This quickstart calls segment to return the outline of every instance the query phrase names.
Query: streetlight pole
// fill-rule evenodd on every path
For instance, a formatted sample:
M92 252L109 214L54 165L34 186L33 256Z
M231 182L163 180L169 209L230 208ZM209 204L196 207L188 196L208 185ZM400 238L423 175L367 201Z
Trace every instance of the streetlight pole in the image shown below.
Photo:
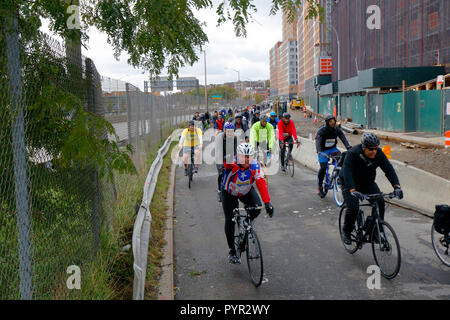
M336 30L331 24L330 26L335 33L336 35L338 47L338 86L338 117L340 121L341 119L341 104L339 82L341 80L340 65L340 43L337 31Z
M206 58L206 49L204 52L204 61L205 77L205 99L206 109L208 112L208 105L207 88L207 75Z
M240 72L241 71L230 68L227 68L227 67L224 69L229 69L233 71L238 73L238 77L239 89L239 100L241 100L241 90L242 90L240 78Z

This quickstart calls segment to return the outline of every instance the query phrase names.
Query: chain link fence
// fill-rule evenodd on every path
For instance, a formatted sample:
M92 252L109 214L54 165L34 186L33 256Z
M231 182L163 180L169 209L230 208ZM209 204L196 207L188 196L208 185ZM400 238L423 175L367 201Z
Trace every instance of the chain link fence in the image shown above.
M100 76L92 60L81 55L81 48L68 43L64 45L44 34L32 39L21 37L17 20L11 19L6 30L0 30L0 169L0 299L56 299L69 297L67 283L69 266L78 266L83 278L89 276L89 266L98 253L102 232L108 232L114 219L117 197L117 190L114 182L116 171L104 171L112 157L123 165L128 161L116 156L119 152L131 159L139 173L149 169L151 152L159 147L174 128L191 119L196 111L204 112L206 108L204 97L179 93L162 96L153 95L126 82ZM207 104L210 112L226 107L244 106L250 102L220 101L210 99Z

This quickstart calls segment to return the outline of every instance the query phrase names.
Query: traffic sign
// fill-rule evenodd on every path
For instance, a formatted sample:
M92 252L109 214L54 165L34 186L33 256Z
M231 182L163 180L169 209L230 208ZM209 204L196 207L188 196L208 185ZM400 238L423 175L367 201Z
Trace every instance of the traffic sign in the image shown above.
M214 99L220 99L224 98L220 95L215 95L211 97Z

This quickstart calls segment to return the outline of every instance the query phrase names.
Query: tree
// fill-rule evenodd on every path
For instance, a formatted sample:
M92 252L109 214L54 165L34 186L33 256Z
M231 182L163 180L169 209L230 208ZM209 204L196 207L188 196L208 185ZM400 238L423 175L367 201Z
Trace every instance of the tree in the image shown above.
M80 11L81 21L81 29L68 29L67 22L72 13L67 13L68 6L80 0L2 0L0 6L0 15L5 17L14 15L18 17L22 35L26 41L35 38L41 25L41 19L46 18L50 20L50 29L65 39L71 39L75 41L81 41L83 45L88 41L88 29L94 26L107 34L108 42L114 47L114 56L119 57L122 52L129 54L129 62L132 66L147 70L151 77L158 76L166 66L169 76L175 76L181 67L194 64L198 59L197 52L209 41L203 29L204 25L194 16L193 10L206 9L214 9L218 15L218 25L231 21L237 36L246 37L246 24L252 21L252 14L258 11L252 0L222 0L218 7L214 6L212 0L160 0L156 1L142 0L87 0L81 1ZM296 9L303 4L308 6L308 18L322 17L323 11L319 4L319 0L272 0L271 16L282 10L288 13L288 17L292 22L296 14Z

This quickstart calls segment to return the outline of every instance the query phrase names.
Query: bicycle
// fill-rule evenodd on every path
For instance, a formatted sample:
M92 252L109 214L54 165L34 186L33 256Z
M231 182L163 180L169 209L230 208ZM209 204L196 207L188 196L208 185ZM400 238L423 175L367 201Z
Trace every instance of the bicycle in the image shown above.
M269 182L269 179L268 179L266 163L268 163L271 159L271 155L269 151L270 150L262 150L259 146L256 155L256 160L263 166L266 183L268 186Z
M401 254L399 242L396 233L390 224L383 220L379 215L379 211L378 202L363 204L359 207L372 207L371 216L368 216L366 222L364 219L364 211L360 209L351 235L352 245L347 245L343 240L343 231L342 229L345 216L346 205L341 208L339 218L339 232L346 251L351 254L363 248L364 243L371 243L373 256L377 265L380 269L381 275L387 279L392 279L396 277L399 272L401 263ZM365 200L373 201L383 197L396 198L394 193L389 194L379 193L381 194L364 195ZM386 259L391 258L396 263L391 267L385 266L382 254L386 254ZM387 234L387 229L391 234L389 237Z
M324 194L323 199L327 195L328 191L332 189L333 193L334 200L337 206L342 208L344 201L342 190L342 183L340 178L339 173L342 168L337 165L341 159L342 155L334 155L330 156L324 153L320 153L319 155L328 158L327 168L324 180L322 186ZM334 167L330 177L330 166Z
M188 176L187 174L188 182L188 186L190 190L193 181L194 167L194 153L195 149L193 146L191 149L191 160L189 164L187 166L187 170Z
M292 154L289 150L289 145L295 143L289 143L285 141L284 143L285 149L287 152L287 154L285 156L285 161L284 165L286 169L285 174L287 174L289 173L291 177L294 177L295 164L294 161ZM282 166L281 159L281 152L283 152L280 147L280 171L281 169L281 164Z
M261 285L263 278L263 257L260 243L251 221L250 218L249 210L261 210L264 208L262 207L255 207L237 208L233 210L234 215L233 220L236 224L237 228L235 228L235 241L236 255L240 258L243 252L246 252L247 265L252 283L257 287ZM246 212L245 214L241 214L242 210Z
M438 213L436 211L432 226L431 233L432 246L436 254L442 263L448 267L450 267L450 256L449 252L450 246L450 231L448 228L448 220L450 217L446 217L442 212L438 218ZM436 206L437 209L440 206Z

